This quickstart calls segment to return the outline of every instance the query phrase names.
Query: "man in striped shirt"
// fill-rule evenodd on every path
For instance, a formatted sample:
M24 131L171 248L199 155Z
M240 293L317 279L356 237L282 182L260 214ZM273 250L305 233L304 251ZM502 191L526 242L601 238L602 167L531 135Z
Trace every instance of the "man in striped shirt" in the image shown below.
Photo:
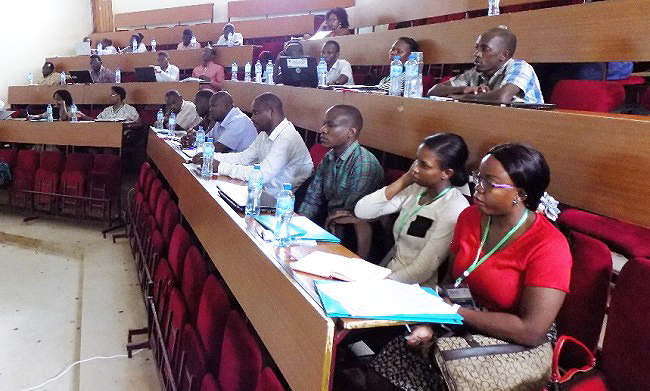
M512 58L516 49L516 35L505 28L492 28L481 35L477 38L474 54L474 67L461 74L445 82L436 84L428 92L428 96L449 96L462 99L488 100L507 103L511 102L544 103L538 79L532 66L523 60Z
M344 105L336 105L327 110L320 132L320 141L323 146L329 149L316 170L314 177L307 190L304 200L299 208L298 212L321 224L326 216L330 219L342 214L352 215L356 203L359 199L383 186L384 182L383 169L374 155L359 144L358 139L363 123L363 119L358 109L352 106Z

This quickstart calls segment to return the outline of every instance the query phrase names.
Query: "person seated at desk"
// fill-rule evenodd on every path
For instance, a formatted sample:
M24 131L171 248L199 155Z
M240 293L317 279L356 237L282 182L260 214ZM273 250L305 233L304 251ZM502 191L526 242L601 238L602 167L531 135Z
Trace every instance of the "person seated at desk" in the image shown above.
M144 134L141 130L142 126L138 112L134 107L124 102L127 94L125 89L120 86L112 86L110 98L111 106L106 107L97 117L97 120L122 120L124 132L123 134L124 144L126 146L138 145L143 138Z
M327 85L335 85L354 84L354 80L350 63L348 61L339 58L340 54L340 45L335 41L327 41L323 46L321 52L321 57L325 58L327 64L328 72L326 76L326 81Z
M217 46L239 46L243 45L243 34L235 32L234 24L228 23L223 26L223 33L218 39L216 43Z
M70 121L72 117L71 107L74 103L71 93L67 90L60 89L54 92L53 97L54 101L53 114L53 118L62 121ZM77 110L77 117L79 120L92 121L95 119L88 116ZM39 115L29 115L27 119L35 120L47 118L47 112Z
M389 52L389 65L393 60L394 56L399 56L403 64L408 60L411 53L418 51L418 45L416 41L409 37L400 37L392 46ZM390 87L390 74L381 79L377 86L377 88L388 91ZM402 73L400 80L401 89L403 92L405 74Z
M321 145L329 149L319 165L313 179L307 189L305 197L299 208L298 212L318 223L343 216L351 216L357 201L366 195L381 187L384 181L383 169L374 155L358 143L358 139L363 125L363 117L357 108L349 105L337 105L328 109L319 132Z
M274 72L273 77L275 83L282 83L281 74L281 70L279 65L281 57L285 57L296 58L304 56L304 50L300 40L293 38L286 42L282 51L278 55L274 63Z
M119 51L113 46L113 43L111 39L105 38L101 40L103 48L101 53L96 53L102 55L105 55L115 54Z
M61 84L60 73L54 71L55 67L52 62L46 61L42 68L42 72L43 78L36 83L39 85L52 86Z
M209 88L215 92L222 89L225 76L224 68L220 65L215 63L214 60L216 57L216 48L204 47L202 54L202 63L194 68L191 76L210 83L207 85L201 85L200 88Z
M179 81L179 68L169 62L169 55L167 51L162 51L158 53L157 60L158 64L157 66L153 66L157 83L158 82L172 82Z
M323 31L331 31L326 37L333 37L338 36L349 35L353 34L352 30L349 27L348 17L347 13L344 8L339 7L335 7L327 12L324 20L321 24L319 28L316 33Z
M169 90L165 96L165 115L163 121L164 127L168 129L169 116L173 113L176 115L176 123L175 130L187 130L192 128L200 123L202 119L197 113L195 104L193 102L184 100L181 94L175 90Z
M242 152L236 153L216 153L214 159L214 170L219 174L246 181L253 170L253 164L260 163L266 191L275 197L282 189L284 183L291 183L293 189L297 189L311 174L313 167L313 162L304 141L291 122L285 117L281 100L275 95L271 93L265 93L256 97L252 104L252 121L259 134L248 148Z
M185 29L182 34L182 40L177 46L177 50L183 50L196 49L201 48L201 45L195 40L197 39L192 40L194 37L193 33L191 29Z
M103 66L101 57L95 54L90 56L90 72L93 83L115 83L115 73L111 70Z
M462 137L451 133L438 133L424 139L417 150L416 159L407 173L391 184L359 200L354 209L355 215L360 218L369 219L398 212L399 215L393 227L393 235L395 242L394 250L388 254L390 260L386 265L392 272L389 278L401 282L435 287L438 282L438 269L447 258L449 246L459 214L469 205L460 188L467 184L468 178L465 166L468 155L468 149Z
M518 144L503 144L494 147L484 156L474 177L476 181L475 205L469 207L460 214L450 247L450 270L446 279L447 283L465 283L474 298L486 311L460 307L457 312L464 318L464 325L479 334L528 347L539 347L548 357L548 361L539 361L535 373L550 373L552 349L550 342L554 342L554 321L562 305L570 284L572 259L566 238L543 215L536 212L550 179L549 167L542 154L529 146ZM431 371L429 361L415 353L431 342L435 332L430 325L416 325L406 339L402 336L391 341L373 360L370 367L392 383L406 389L430 389L442 379L437 370ZM527 388L521 382L519 389Z
M474 67L460 75L454 77L447 81L434 85L428 92L428 96L450 96L463 99L492 100L498 102L508 103L514 101L530 103L544 103L539 81L533 68L526 61L513 58L516 48L516 35L507 29L499 27L488 30L479 36L476 42L474 53Z
M129 45L122 49L121 52L126 53L143 53L147 52L146 46L143 42L144 35L142 33L132 34ZM134 40L136 43L134 50L133 44Z
M195 95L194 102L197 113L202 119L199 123L192 128L188 130L188 134L192 134L193 131L197 130L199 126L202 126L206 132L211 128L214 122L210 117L210 106L209 104L210 100L214 94L211 90L207 89L203 90L199 90ZM194 141L192 139L192 144Z

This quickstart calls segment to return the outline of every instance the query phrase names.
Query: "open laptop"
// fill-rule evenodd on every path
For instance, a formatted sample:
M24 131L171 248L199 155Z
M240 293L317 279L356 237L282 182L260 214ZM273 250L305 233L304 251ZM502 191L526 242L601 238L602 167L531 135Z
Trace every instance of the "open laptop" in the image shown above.
M217 188L221 197L237 211L243 212L245 208L248 194L246 185L240 185L221 180L217 180L216 183ZM271 195L264 190L263 189L260 199L260 207L262 212L275 212L276 198Z
M156 81L155 72L153 67L136 67L135 70L136 80L139 82L154 82Z
M74 71L69 71L70 77L73 83L78 84L92 84L93 82L90 72L91 71L85 70L78 70Z
M317 69L317 59L313 57L289 57L281 56L278 61L278 65L281 73L280 78L277 82L286 85L315 88L318 84Z

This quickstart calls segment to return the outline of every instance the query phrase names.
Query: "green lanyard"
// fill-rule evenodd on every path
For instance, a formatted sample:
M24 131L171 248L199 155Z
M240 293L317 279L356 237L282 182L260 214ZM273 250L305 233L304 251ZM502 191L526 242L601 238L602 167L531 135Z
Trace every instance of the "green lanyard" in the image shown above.
M489 217L483 236L474 261L462 275L462 276L457 279L454 285L456 288L460 285L464 278L468 277L468 276L495 252L523 225L528 215L528 209L524 209L526 210L515 226L499 241L495 247L486 254L479 260L479 256L487 238L490 229L491 217Z
M442 197L451 190L452 186L446 188L437 195L430 203L418 206L413 212L409 214L405 214L404 218L401 220L398 232L398 237L401 236L402 231L407 221L409 220L416 214L424 207L434 202ZM417 198L416 205L418 205L421 198L426 192L428 190L424 190Z

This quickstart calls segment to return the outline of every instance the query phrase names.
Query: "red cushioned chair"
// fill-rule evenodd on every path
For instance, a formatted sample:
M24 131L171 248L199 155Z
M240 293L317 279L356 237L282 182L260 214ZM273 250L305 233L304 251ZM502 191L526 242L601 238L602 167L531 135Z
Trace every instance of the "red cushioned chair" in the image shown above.
M14 168L16 163L16 150L12 149L0 149L0 162L4 162L8 164L12 172Z
M44 193L57 193L59 188L59 180L60 174L63 168L65 156L61 151L43 151L40 155L40 160L39 167L36 171L34 179L34 191ZM51 211L57 197L51 195L35 194L35 204L36 208L47 211Z
M23 192L26 190L30 191L33 190L34 184L34 177L39 166L40 154L38 151L26 150L22 150L17 152L16 165L13 174L11 197L11 205L17 206L23 208L31 207L33 198L31 194Z
M570 239L573 262L571 274L570 292L566 297L562 307L556 319L558 335L568 335L577 339L593 352L596 350L604 319L612 271L612 260L609 248L603 243L586 235L576 232L571 232ZM583 354L571 345L567 345L560 361L561 366L565 368L572 368L577 367L584 361Z
M559 109L566 109L599 112L609 112L621 106L625 100L625 90L621 84L605 81L581 80L561 80L554 87L551 98L551 103L555 103Z
M149 206L152 211L155 210L157 203L157 199L164 187L162 182L159 178L155 178L152 183L150 189L148 198L146 196Z
M192 391L198 389L200 382L206 371L206 362L205 353L194 328L191 323L186 323L184 328L179 351L180 357L178 377L179 391Z
M218 376L219 387L224 391L254 391L256 386L257 379L261 371L262 363L260 350L254 338L251 334L246 325L237 311L233 310L228 317L224 333Z
M199 391L221 391L215 378L211 373L206 373L203 378Z
M649 110L650 110L650 88L646 88L642 95L640 99L640 104L645 108Z
M63 197L61 205L63 213L76 215L83 212L83 200L74 197L81 197L85 194L87 174L91 167L92 163L92 155L83 153L69 153L66 158L64 167L60 177L60 181L59 192L70 197Z
M170 242L173 231L176 225L180 223L180 212L176 203L172 200L168 201L167 206L163 214L163 217L161 229L161 233L165 241L166 242Z
M174 281L177 286L180 286L182 281L183 266L184 260L188 250L191 245L191 240L189 235L185 229L179 224L177 224L173 231L168 248L168 258L172 271L174 277Z
M154 212L154 216L159 228L162 228L163 214L166 209L167 205L171 198L169 192L164 188L157 199L156 206L153 210Z
M312 145L312 146L309 150L313 163L314 167L314 172L322 160L329 150L329 149L325 147L321 144L320 143L316 143Z
M255 391L284 391L285 389L277 378L275 374L271 368L266 367L260 374Z
M628 76L627 78L619 80L611 80L611 83L612 82L626 86L627 85L644 85L646 82L644 77L638 76Z
M166 342L166 346L167 352L171 360L174 373L177 373L180 357L176 356L179 349L184 326L188 319L187 307L178 288L173 287L169 293L168 300L166 304L166 310L163 315L162 319L163 331L163 336Z
M436 77L431 75L423 75L422 78L422 88L423 96L427 96L428 91L436 84Z
M220 283L215 275L209 274L205 282L199 303L196 326L199 337L203 345L206 356L207 367L214 371L218 371L221 348L226 321L231 309L231 304L225 287Z
M184 260L182 277L181 290L184 299L188 307L189 317L191 323L195 324L199 306L199 302L205 281L208 273L206 263L204 259L196 246L191 246L188 250Z
M91 198L98 199L89 202L88 209L90 215L94 215L103 218L108 218L112 217L112 211L111 206L113 201L119 202L119 198L121 182L120 156L104 154L95 154L92 168L88 175L88 193Z

